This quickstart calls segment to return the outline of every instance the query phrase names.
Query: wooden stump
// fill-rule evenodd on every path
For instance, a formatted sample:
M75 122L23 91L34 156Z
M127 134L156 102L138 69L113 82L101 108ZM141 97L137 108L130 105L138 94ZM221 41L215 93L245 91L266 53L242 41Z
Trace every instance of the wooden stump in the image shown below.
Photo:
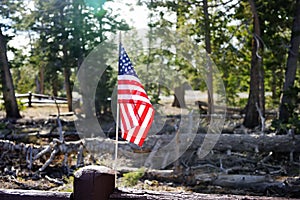
M87 166L82 168L75 173L74 180L74 200L105 200L109 199L110 194L112 194L114 190L115 186L115 173L112 169L102 166Z

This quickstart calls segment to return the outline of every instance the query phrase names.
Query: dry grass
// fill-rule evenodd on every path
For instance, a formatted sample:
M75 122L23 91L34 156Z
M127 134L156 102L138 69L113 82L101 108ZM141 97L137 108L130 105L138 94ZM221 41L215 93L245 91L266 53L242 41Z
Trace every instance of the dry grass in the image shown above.
M51 115L54 115L58 113L58 109L57 109L56 105L33 105L33 107L25 107L25 109L21 110L20 113L23 118L29 118L33 119L40 118L47 118ZM61 104L60 106L59 104L60 113L68 112L68 110L67 105ZM4 110L1 110L0 113L0 118L5 118L6 114Z
M46 105L44 106L40 106L26 107L26 109L22 111L21 112L22 117L37 118L47 117L50 115L57 114L58 112L58 110L56 106L54 105ZM68 112L68 109L66 105L59 105L59 108L61 113L66 112Z

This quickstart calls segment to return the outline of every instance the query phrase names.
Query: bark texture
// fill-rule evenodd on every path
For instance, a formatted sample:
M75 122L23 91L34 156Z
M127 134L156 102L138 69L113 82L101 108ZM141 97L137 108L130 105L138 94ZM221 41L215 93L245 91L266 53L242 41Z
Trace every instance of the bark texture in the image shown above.
M259 19L254 0L249 0L253 17L253 22L254 30L252 42L252 56L251 60L250 83L250 91L248 101L246 108L246 114L243 123L245 127L249 128L253 128L259 125L259 114L257 110L257 105L263 112L264 108L264 103L263 101L264 95L261 94L263 87L262 88L263 83L262 70L262 59L259 54L259 49L261 48L260 35L261 31L260 28Z
M0 28L0 59L1 79L3 96L6 113L6 117L9 118L15 118L13 119L21 118L15 96L15 92L12 78L8 62L6 44L6 40Z
M289 94L289 91L294 85L296 75L298 56L299 56L300 34L300 0L296 0L296 6L295 15L293 23L291 39L291 47L288 54L287 67L286 65L285 82L283 88L283 95L281 101L280 108L279 119L284 122L287 122L290 116L292 111L288 108L295 103Z

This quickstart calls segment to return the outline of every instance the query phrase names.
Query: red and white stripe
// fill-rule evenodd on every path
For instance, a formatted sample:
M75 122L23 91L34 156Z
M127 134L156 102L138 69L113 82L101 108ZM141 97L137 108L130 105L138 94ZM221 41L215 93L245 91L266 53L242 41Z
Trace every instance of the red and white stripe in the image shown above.
M140 81L137 77L130 75L118 75L118 101L120 108L120 115L121 123L122 137L126 140L136 144L142 146L149 130L153 121L154 115L154 110L142 85Z

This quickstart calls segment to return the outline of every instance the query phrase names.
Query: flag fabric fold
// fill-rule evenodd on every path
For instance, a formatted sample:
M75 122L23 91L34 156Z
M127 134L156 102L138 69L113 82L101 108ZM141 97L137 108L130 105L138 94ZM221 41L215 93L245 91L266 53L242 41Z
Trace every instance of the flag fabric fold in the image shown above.
M152 124L154 116L154 110L152 105L141 83L125 50L120 43L119 69L118 76L118 101L120 113L120 126L122 133L122 138L128 141L136 144L141 147L145 140L149 130Z

